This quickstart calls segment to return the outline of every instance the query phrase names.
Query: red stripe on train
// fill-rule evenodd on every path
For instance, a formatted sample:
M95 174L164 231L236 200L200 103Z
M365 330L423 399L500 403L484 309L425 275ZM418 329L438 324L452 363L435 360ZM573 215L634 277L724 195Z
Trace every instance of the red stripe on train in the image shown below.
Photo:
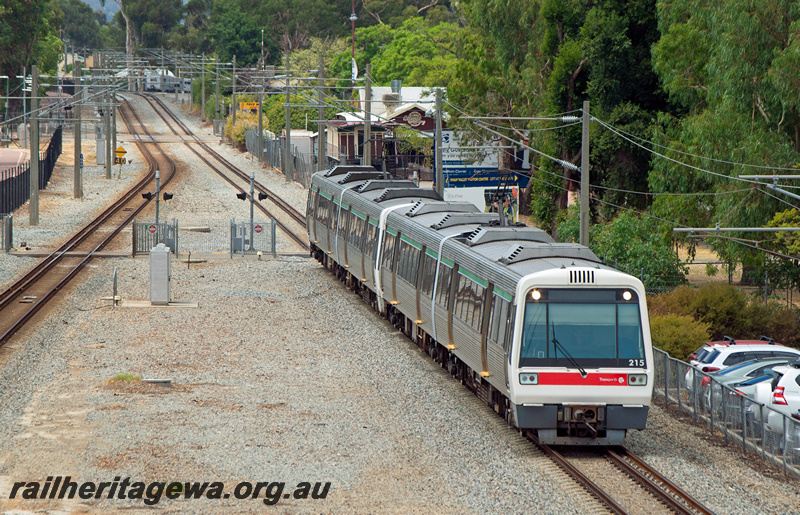
M571 385L610 386L627 386L627 374L611 373L589 373L584 379L578 372L539 372L538 385Z

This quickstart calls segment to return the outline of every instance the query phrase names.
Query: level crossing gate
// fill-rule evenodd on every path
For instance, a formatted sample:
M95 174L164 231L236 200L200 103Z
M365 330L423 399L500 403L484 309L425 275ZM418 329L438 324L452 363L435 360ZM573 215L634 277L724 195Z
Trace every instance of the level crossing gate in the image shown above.
M132 253L134 256L148 254L152 248L161 243L168 247L173 254L178 255L179 250L178 245L178 219L173 219L172 223L166 222L138 222L134 219L132 226Z
M232 258L235 255L250 255L260 253L267 253L276 256L277 252L276 247L276 224L274 220L266 222L237 222L234 218L230 224L231 229L230 233L231 239L230 254Z

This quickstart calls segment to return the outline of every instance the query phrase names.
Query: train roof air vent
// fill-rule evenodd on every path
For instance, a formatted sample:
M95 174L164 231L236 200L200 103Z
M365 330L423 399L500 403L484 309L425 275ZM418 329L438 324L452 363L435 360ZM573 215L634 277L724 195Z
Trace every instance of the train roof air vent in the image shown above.
M338 184L345 184L358 181L367 181L373 179L382 178L383 176L382 172L372 171L353 171L345 174L343 178L338 181L337 180Z
M493 242L502 241L526 241L544 243L554 243L554 240L544 231L540 229L532 227L519 227L508 226L504 227L480 227L471 234L467 241L468 245L476 245Z
M386 188L375 200L375 202L381 202L395 199L408 198L429 198L437 200L441 200L441 197L433 190L414 188Z
M458 225L479 224L483 224L488 223L496 217L496 215L491 213L484 213L479 212L475 213L448 213L438 222L431 225L431 228L438 230Z
M414 187L416 186L413 181L403 180L384 180L382 176L366 182L357 188L355 192L362 193L379 189L392 188L399 188Z
M412 217L428 214L440 212L478 213L481 211L473 204L468 202L420 201L408 211L407 216Z
M576 270L570 270L569 273L570 281L569 279L570 284L595 284L595 275L594 270L578 269Z
M592 251L586 247L570 243L553 243L551 244L543 243L541 244L528 246L518 245L507 254L499 259L500 262L509 265L514 264L525 260L551 258L579 259L592 262L600 263L600 261Z
M325 177L331 177L339 175L344 175L350 172L378 172L375 168L371 166L357 165L339 165L333 167L325 173Z

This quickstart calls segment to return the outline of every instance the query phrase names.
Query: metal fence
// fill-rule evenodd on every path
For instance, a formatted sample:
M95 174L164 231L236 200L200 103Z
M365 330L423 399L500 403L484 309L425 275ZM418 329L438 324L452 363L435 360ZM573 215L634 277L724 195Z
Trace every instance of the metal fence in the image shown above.
M189 253L193 256L202 255L224 254L226 255L230 254L230 225L229 221L220 220L214 221L188 221L184 220L181 225L179 230L181 250L182 253Z
M302 153L298 151L297 147L292 145L291 152L291 166L292 172L290 178L306 187L310 185L311 175L316 172L316 156L312 154ZM262 144L264 163L269 166L277 169L284 170L283 166L285 150L285 140L281 139L273 139L264 137ZM258 130L252 130L245 133L246 148L249 153L257 157L258 149Z
M0 249L8 252L11 250L13 241L13 214L4 214L0 213Z
M274 256L277 254L276 243L276 224L274 221L262 222L237 222L231 219L230 226L230 254L232 258L235 255L254 255L260 253L268 253Z
M662 399L667 410L676 410L679 417L683 415L691 418L693 424L705 426L711 434L724 438L725 443L741 447L743 453L758 455L765 461L782 469L784 473L796 477L800 477L800 421L790 417L740 394L726 386L718 383L712 376L699 371L682 361L672 358L663 351L654 348L655 368L654 396Z
M172 223L164 222L157 223L153 222L137 222L135 218L132 223L132 256L148 254L152 248L160 243L164 243L170 250L173 254L177 255L179 251L178 228L178 220L174 218Z
M12 213L30 199L30 161L16 167L0 171L0 213ZM39 169L39 190L44 189L48 184L54 170L56 162L62 151L62 131L60 126L54 133L45 152L40 152Z

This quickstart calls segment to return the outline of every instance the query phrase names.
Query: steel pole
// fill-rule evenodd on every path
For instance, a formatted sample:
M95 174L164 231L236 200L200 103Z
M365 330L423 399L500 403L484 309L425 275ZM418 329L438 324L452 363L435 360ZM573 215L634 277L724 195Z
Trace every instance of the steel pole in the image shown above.
M254 183L255 171L251 169L250 174L250 250L253 250L254 228L254 200L255 196L254 189Z
M76 102L73 102L73 110L75 115L74 134L74 144L75 148L74 155L74 183L73 194L74 198L82 198L83 194L82 183L82 171L81 166L82 162L82 139L81 126L82 120L81 105L83 98L83 89L81 79L81 66L75 62L73 71L76 81Z
M326 125L324 120L325 114L325 109L323 103L324 73L324 60L321 53L319 57L318 74L318 102L319 106L318 111L318 155L317 170L320 171L326 169L326 161L327 139L325 131Z
M371 148L370 144L371 134L371 64L366 64L365 83L364 132L364 145L362 155L362 165L371 166Z
M32 65L31 105L31 118L30 161L30 192L29 215L29 222L31 226L39 225L39 145L38 80L38 69L37 65Z
M289 71L290 67L289 55L287 51L286 64L286 101L285 114L286 118L285 159L284 167L285 179L287 183L291 181L292 168L291 145L291 130L290 107Z
M110 90L108 81L106 81L106 87L105 98L107 102L104 112L104 122L106 154L106 161L105 166L107 179L111 179L112 175L112 164L113 160L112 155L111 126L111 115L110 117L111 104L109 92Z
M441 89L437 87L435 97L436 121L435 136L435 174L436 180L435 184L437 193L443 198L444 182L442 163L442 123Z
M579 243L585 246L589 246L589 127L590 129L589 101L584 101L583 106L582 129L581 166L580 214L580 224Z
M235 126L236 122L236 113L237 109L236 96L236 57L234 54L233 58L232 73L232 109L231 117L232 115L232 126Z
M160 171L156 169L155 174L156 185L155 194L156 211L155 220L157 226L159 222L159 205L160 183Z

